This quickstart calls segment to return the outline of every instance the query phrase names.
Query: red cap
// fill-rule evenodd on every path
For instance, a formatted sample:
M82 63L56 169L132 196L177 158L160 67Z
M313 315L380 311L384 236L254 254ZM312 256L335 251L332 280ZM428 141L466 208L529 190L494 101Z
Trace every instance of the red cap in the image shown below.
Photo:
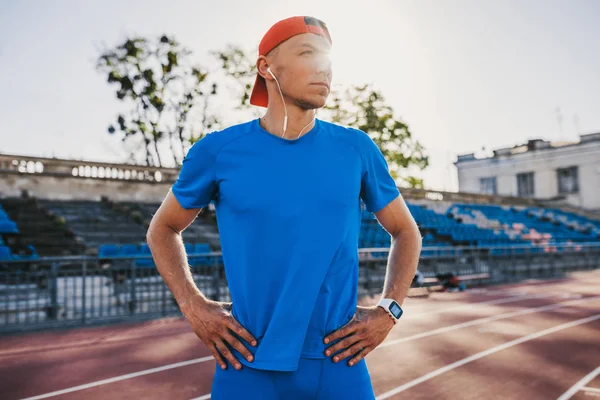
M331 43L331 38L329 32L325 23L315 18L306 16L296 16L279 21L273 25L262 38L259 47L259 55L266 55L277 46L283 42L296 35L306 33L311 33L323 36ZM265 79L258 74L257 75L254 87L250 97L250 104L264 107L268 107L268 94Z

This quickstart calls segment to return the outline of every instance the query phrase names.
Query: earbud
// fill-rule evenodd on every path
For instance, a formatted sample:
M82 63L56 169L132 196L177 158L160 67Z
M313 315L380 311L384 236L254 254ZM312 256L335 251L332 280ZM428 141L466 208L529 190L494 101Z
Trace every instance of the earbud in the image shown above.
M284 111L284 118L281 137L284 137L287 129L287 124L288 120L287 109L281 89L281 88L277 79L271 70L269 65L268 69L267 67L267 72L272 76L276 83L278 87L281 97L283 103Z

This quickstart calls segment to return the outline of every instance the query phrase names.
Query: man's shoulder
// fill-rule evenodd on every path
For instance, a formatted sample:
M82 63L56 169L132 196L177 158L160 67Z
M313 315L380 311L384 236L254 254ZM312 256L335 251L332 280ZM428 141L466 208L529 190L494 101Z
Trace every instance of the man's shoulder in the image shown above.
M223 129L211 131L195 143L193 147L201 147L205 150L215 155L224 147L228 144L248 134L251 130L253 120L233 125Z
M360 129L331 122L321 121L325 129L328 130L334 139L343 141L356 148L360 149L369 144L372 140L368 134Z

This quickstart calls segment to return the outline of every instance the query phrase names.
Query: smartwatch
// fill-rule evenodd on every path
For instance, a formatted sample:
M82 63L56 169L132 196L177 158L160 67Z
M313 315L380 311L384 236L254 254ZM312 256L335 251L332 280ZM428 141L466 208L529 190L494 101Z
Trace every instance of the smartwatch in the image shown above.
M396 324L402 315L403 311L399 304L393 299L387 298L383 298L378 302L377 306L382 307L392 318L395 324Z

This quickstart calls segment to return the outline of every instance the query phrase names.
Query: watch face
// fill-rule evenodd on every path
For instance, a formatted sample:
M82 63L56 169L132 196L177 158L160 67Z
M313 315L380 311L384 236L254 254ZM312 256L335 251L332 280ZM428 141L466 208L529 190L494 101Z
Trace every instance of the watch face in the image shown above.
M392 302L390 305L389 309L396 319L400 318L400 317L403 313L403 311L399 305L395 302Z

